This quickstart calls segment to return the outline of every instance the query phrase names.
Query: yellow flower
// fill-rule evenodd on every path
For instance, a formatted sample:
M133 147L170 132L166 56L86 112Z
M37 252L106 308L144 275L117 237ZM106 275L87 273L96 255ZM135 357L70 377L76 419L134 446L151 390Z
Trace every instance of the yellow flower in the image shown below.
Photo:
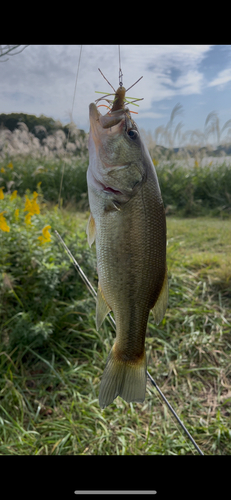
M9 226L7 224L5 217L2 215L7 211L2 211L4 212L0 213L0 228L2 231L9 232L10 230Z
M15 219L18 220L19 214L19 209L16 209L15 212Z
M31 215L29 212L25 217L25 222L27 225L31 225Z
M3 189L5 189L5 187L1 187L0 190L0 200L5 198L4 197Z
M31 216L35 214L40 214L40 209L38 204L36 200L36 199L38 195L36 192L34 192L32 201L31 202L26 194L26 199L24 211L28 211Z
M152 161L153 161L154 166L157 166L158 164L158 159L157 161L154 157Z
M11 161L7 166L8 168L13 169L13 164Z
M51 240L51 236L48 230L52 228L50 227L52 226L48 225L44 227L42 231L44 238L48 240L49 241Z
M41 185L42 181L41 181L37 183L37 188L39 189Z
M14 190L10 197L11 202L13 200L17 197L17 190Z
M36 200L36 198L34 198L31 203L31 212L30 210L31 215L38 214L40 214L40 209L38 204Z
M198 168L199 166L199 164L197 160L196 161L195 159L194 168Z
M1 167L0 171L1 173L5 173L5 171L4 167Z
M26 198L24 211L26 211L30 212L31 208L31 202L26 194Z
M40 242L41 245L47 242L51 241L51 236L48 230L52 227L49 225L48 225L43 228L42 233L43 233L41 237L40 235L38 238Z

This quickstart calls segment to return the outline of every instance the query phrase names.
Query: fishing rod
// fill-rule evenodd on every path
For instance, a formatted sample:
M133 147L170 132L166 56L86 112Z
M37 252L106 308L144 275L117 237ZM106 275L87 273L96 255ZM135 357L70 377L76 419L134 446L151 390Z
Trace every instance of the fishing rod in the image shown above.
M161 397L166 404L173 415L192 443L200 455L204 455L204 454L199 447L177 414L170 404L165 396L152 377L147 370L147 375L151 383L155 388L158 392ZM60 235L56 229L55 231L56 235L63 247L66 251L75 268L79 274L92 296L96 299L97 297L97 293L78 263L69 249ZM106 318L116 332L116 324L114 319L109 312Z

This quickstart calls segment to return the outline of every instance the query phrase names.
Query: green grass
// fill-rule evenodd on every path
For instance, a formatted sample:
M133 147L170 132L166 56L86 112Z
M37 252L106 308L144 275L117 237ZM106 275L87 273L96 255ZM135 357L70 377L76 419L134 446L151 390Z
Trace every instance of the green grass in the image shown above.
M41 158L40 160L29 157L25 158L15 157L11 163L13 168L8 168L9 160L2 161L0 164L0 187L4 185L6 194L9 185L11 191L17 190L19 195L23 196L28 188L32 192L37 189L37 184L41 183L43 195L46 202L58 203L60 192L61 179L62 179L61 200L63 206L79 204L79 207L86 204L86 196L87 190L86 173L88 165L88 156L84 154L79 157L75 157L63 159L55 159Z
M95 250L88 248L85 231L88 214L62 210L41 204L41 214L32 216L33 226L29 227L24 223L23 200L17 199L11 202L6 198L1 202L11 229L9 233L1 233L0 334L0 454L26 455L111 454L143 455L160 454L174 455L198 454L149 383L144 404L128 404L118 397L113 404L101 411L98 402L99 387L107 356L114 340L114 334L106 320L98 333L95 326L95 303L55 238L54 229L58 230L95 287L97 282ZM169 306L164 319L159 326L155 326L150 315L146 341L149 371L205 454L231 454L231 448L231 310L230 221L210 218L183 219L168 217L168 264L170 280ZM51 224L52 241L38 246L38 236L45 224ZM20 216L17 223L12 220L17 202L20 209Z
M195 160L194 166L190 168L187 164L179 165L175 162L167 164L163 159L156 167L163 200L167 209L167 213L190 217L204 215L219 216L224 218L230 216L231 212L231 171L230 164L225 161L220 165L212 166L214 165L203 166Z
M157 172L163 200L168 214L189 217L210 215L228 218L231 214L231 171L230 164L226 162L218 166L209 165L204 167L197 162L190 168L187 164L179 165L175 162L169 163L162 159L159 163L153 159ZM12 168L8 167L10 158L0 162L0 188L4 185L6 194L7 190L18 190L19 195L23 196L28 188L32 191L37 190L37 185L40 181L44 199L48 202L57 203L59 199L61 179L62 179L61 201L63 207L73 206L78 209L88 209L86 172L88 165L88 155L86 151L82 151L79 156L65 159L53 159L45 158L37 159L29 157L25 158L15 157L11 162Z

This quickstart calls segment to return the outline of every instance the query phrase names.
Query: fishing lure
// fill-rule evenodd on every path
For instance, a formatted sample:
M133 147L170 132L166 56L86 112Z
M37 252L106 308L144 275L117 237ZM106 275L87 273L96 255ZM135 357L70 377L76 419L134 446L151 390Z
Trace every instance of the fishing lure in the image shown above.
M140 81L143 77L142 75L133 85L132 85L127 89L126 90L123 86L122 79L122 72L120 68L119 81L119 86L117 90L117 92L114 88L104 75L100 69L98 67L98 69L103 77L111 87L113 89L114 93L104 93L103 97L101 97L94 102L98 103L102 100L104 100L110 105L108 106L101 104L97 107L103 106L107 107L109 109L109 113L112 112L119 110L124 110L125 108L125 104L129 104L128 105L132 104L139 107L139 105L134 103L143 100L143 98L125 97L126 92L129 90ZM112 100L108 100L108 97L113 95L116 97ZM132 113L138 114L138 113L134 111L129 111ZM101 93L102 94L103 92L94 91L97 93ZM129 101L128 99L134 99L133 101Z

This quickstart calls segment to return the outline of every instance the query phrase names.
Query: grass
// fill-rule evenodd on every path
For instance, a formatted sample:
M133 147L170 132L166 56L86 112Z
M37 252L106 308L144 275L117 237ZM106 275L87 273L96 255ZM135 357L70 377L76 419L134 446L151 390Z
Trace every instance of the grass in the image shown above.
M78 203L81 208L85 201L87 190L86 173L88 165L88 155L83 154L77 157L63 159L59 158L53 159L43 158L39 159L35 159L30 156L25 158L15 157L10 163L7 159L0 163L0 187L5 186L5 194L10 186L10 190L17 190L19 195L23 196L28 188L32 192L37 189L38 182L42 185L43 198L46 202L57 203L59 199L61 179L63 175L61 195L61 201L63 206L74 205Z
M229 216L231 212L231 171L229 163L225 161L220 165L213 166L213 165L202 166L198 161L195 161L194 166L190 168L187 163L180 165L173 161L169 165L164 161L159 163L153 160L156 165L157 172L162 195L168 214L175 214L183 216L190 217L205 215L219 216L224 218Z
M105 321L98 333L95 327L95 304L54 236L54 229L58 230L93 284L97 285L96 264L94 250L87 247L85 231L88 214L62 210L40 203L41 213L33 216L31 227L25 225L23 212L17 224L12 222L16 203L22 208L25 200L18 198L10 203L6 196L2 203L6 203L8 222L11 228L9 233L2 233L1 269L0 382L0 455L7 455L96 455L140 455L165 454L169 455L198 454L149 384L144 404L128 404L118 397L113 404L101 411L98 402L99 387L107 356L114 339L114 333ZM222 455L231 453L231 362L231 312L230 308L231 288L230 253L231 237L229 220L207 218L185 219L168 217L168 264L170 280L169 306L161 325L155 326L150 315L146 341L148 369L204 453ZM39 246L37 238L45 224L51 224L51 241Z
M208 215L229 218L231 213L231 169L228 161L216 166L212 165L203 166L196 160L193 167L189 167L186 162L180 166L176 161L168 162L164 160L159 161L153 158L153 162L156 168L162 195L167 214L190 217ZM32 192L37 189L37 184L41 183L42 190L44 199L48 202L57 203L59 199L61 179L62 179L61 202L63 207L73 206L77 210L88 209L86 172L88 165L88 154L83 150L79 156L62 159L58 158L54 159L45 158L37 159L29 157L23 158L15 157L11 162L9 157L0 163L0 186L5 188L5 193L9 190L17 190L19 195L23 196L28 188Z

